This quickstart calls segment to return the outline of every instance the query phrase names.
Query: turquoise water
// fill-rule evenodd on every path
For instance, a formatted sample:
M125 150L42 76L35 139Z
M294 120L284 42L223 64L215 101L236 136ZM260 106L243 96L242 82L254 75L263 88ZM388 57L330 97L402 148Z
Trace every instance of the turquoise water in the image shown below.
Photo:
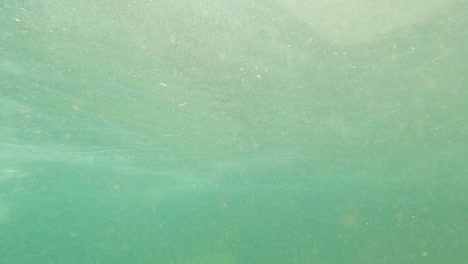
M467 2L452 0L435 7L408 2L354 2L335 0L335 6L324 1L255 2L199 1L139 1L116 4L112 1L46 2L5 0L0 3L0 263L104 263L230 264L383 263L463 263L468 257L468 178L468 126Z

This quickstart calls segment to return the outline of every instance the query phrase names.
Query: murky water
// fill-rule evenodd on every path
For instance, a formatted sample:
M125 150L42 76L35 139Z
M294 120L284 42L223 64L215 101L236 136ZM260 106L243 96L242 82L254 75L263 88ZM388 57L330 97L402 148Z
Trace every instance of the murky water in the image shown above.
M417 1L238 1L234 4L223 1L139 1L120 3L113 1L46 2L6 0L0 4L0 263L172 263L176 264L307 263L462 263L467 256L468 185L467 88L467 2L454 0L421 4Z

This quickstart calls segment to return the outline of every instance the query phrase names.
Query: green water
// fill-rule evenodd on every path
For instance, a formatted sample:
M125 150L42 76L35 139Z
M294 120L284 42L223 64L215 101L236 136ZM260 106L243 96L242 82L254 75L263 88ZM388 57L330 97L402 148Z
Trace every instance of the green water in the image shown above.
M321 263L464 263L468 257L468 76L468 1L449 0L435 7L437 0L419 7L416 1L301 1L138 1L117 3L113 1L22 1L0 0L0 264L27 263L305 264Z

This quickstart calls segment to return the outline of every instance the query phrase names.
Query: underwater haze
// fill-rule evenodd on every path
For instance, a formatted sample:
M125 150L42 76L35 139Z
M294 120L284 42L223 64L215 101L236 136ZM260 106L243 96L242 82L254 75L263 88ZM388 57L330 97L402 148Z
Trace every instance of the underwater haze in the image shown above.
M468 260L468 30L468 0L393 0L331 0L203 1L199 0L59 1L4 0L0 2L0 264L72 263L203 264L286 264L335 263L362 264L389 263L460 264Z

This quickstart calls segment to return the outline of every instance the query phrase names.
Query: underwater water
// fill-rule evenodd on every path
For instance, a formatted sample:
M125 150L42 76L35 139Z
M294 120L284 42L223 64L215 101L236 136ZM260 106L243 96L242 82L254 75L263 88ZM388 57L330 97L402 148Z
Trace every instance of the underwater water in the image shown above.
M7 1L0 1L0 263L103 263L230 264L385 263L463 263L468 257L468 89L468 45L468 2L464 0L434 1L323 1L316 0L264 1L160 1L140 0L118 3L111 1Z

